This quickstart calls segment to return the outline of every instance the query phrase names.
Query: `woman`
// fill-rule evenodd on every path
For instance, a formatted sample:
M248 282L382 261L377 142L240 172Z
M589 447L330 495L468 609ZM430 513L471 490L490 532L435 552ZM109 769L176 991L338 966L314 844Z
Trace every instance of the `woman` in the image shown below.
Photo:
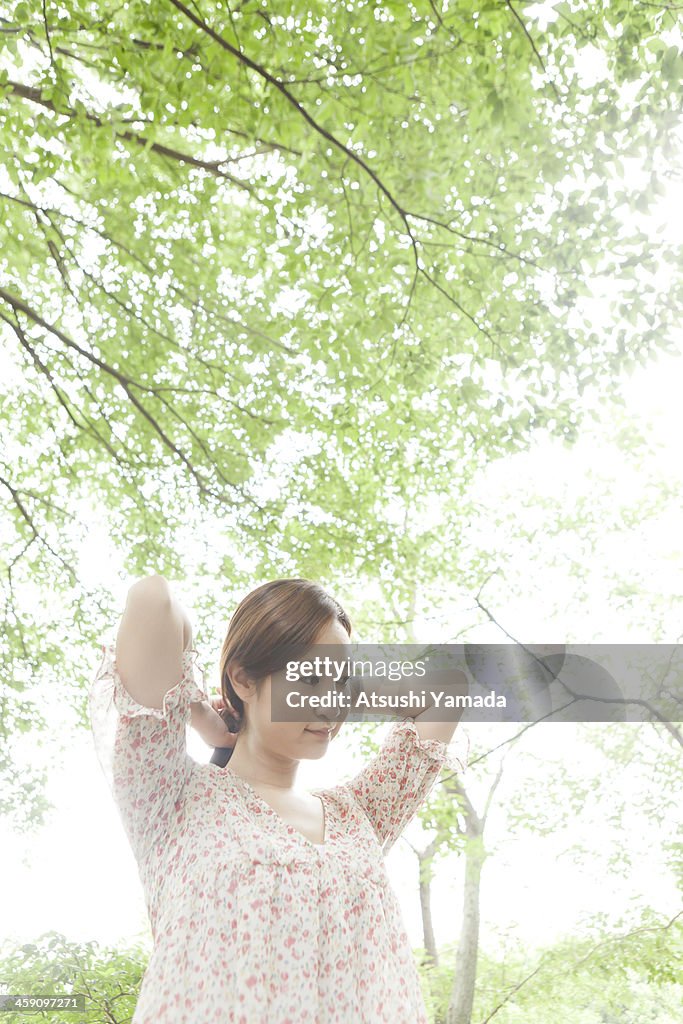
M313 643L348 646L352 626L343 608L318 585L303 579L277 580L259 587L242 600L230 622L220 659L222 697L208 700L188 618L161 576L151 576L131 587L115 643L103 644L104 656L90 692L90 713L97 751L110 783L139 868L155 944L140 991L132 1024L427 1024L416 967L396 897L389 883L383 857L429 794L443 764L461 772L465 765L446 748L457 723L403 720L393 726L379 751L351 781L308 793L295 787L300 760L321 758L342 724L321 710L304 722L271 722L270 688L273 674L283 669L282 649L308 651ZM186 752L185 724L189 720L206 742L231 754L220 763L197 764Z

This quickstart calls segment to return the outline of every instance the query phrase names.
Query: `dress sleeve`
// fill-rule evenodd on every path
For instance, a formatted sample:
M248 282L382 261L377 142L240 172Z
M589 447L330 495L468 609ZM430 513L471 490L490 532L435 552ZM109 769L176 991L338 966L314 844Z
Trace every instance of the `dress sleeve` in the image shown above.
M207 699L203 670L197 661L198 653L194 648L182 652L182 679L165 693L162 708L146 707L136 702L124 687L117 668L115 642L101 643L102 659L89 691L88 708L97 756L115 800L136 859L144 859L155 843L163 839L194 762L186 751L186 724L190 717L190 703ZM200 673L201 687L196 682L195 669Z
M344 787L349 791L372 825L385 855L426 800L443 767L458 773L465 771L469 755L469 737L458 728L455 742L450 744L434 739L425 740L420 738L414 720L407 718L395 724L384 739L380 751Z

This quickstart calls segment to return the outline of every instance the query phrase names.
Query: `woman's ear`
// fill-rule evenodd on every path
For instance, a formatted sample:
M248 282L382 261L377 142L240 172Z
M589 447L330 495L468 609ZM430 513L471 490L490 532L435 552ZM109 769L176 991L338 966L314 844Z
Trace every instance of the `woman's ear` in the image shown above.
M235 662L232 662L227 665L227 670L230 681L236 694L243 702L248 703L257 690L255 684L244 668Z

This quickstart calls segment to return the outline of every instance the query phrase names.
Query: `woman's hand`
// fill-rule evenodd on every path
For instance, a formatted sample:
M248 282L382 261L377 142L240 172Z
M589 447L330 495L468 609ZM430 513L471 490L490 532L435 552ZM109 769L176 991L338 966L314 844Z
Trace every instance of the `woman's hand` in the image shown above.
M207 701L194 702L190 704L191 714L191 725L208 745L214 747L234 747L237 737L237 733L231 733L220 712L227 713L231 717L238 718L231 704L219 695L211 698Z

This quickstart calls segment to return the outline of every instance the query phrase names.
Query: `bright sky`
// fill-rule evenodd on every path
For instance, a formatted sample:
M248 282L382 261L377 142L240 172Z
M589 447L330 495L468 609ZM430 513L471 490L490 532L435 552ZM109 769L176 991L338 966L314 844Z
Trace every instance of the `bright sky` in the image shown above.
M3 938L26 941L51 928L75 939L120 943L150 936L136 867L88 735L76 731L56 696L46 695L54 727L69 738L63 764L51 766L48 795L56 807L47 826L34 836L16 836L0 821L0 842L5 870L0 874ZM607 886L599 864L610 835L607 825L581 821L570 835L509 842L503 831L502 814L493 809L488 844L502 849L485 867L482 900L483 941L547 942L569 931L594 912L613 914L644 904L666 913L678 902L673 878L657 867L660 845L635 817L630 834L635 862L627 880L612 878ZM664 641L678 641L680 616L670 595L680 594L683 524L682 502L669 504L661 517L634 529L627 549L614 550L607 535L589 556L589 598L579 610L572 605L574 579L550 564L554 550L514 550L505 577L519 583L509 591L496 589L495 611L512 633L527 641L558 641L575 635L585 642L651 641L648 602L653 598L663 606ZM683 490L680 439L683 435L683 355L668 357L622 381L633 423L647 431L652 449L639 470L611 442L609 431L590 433L571 451L541 437L530 453L509 458L488 468L476 486L485 509L473 538L487 545L506 544L495 514L521 521L534 514L534 497L547 497L551 480L566 482L572 494L591 494L591 488L610 478L635 499L650 479L663 479ZM104 524L91 509L92 528L82 548L83 580L109 588L122 608L129 580L121 579ZM432 901L438 942L453 941L460 914L462 863L452 857L439 868ZM580 750L582 771L597 771L598 761L581 745L575 726L553 726L532 729L525 749L533 749L541 759L565 758L568 766L575 764ZM421 943L415 860L406 842L398 842L387 863L401 901L412 942ZM351 771L352 759L340 740L322 762L302 765L300 780L304 787L330 785ZM608 571L641 572L644 601L630 610L605 601L604 580ZM681 197L670 193L653 219L653 231L661 222L672 238L681 237ZM576 867L561 851L580 839L595 849L597 866ZM199 760L207 760L210 752L190 730L189 751ZM208 681L216 681L216 650L203 652ZM501 637L490 625L467 638L499 642ZM506 789L526 784L520 767L506 774ZM419 844L419 828L414 823L404 835ZM93 676L100 655L94 650L86 675ZM463 595L453 595L456 614L462 614ZM22 746L17 758L35 757L35 750ZM464 622L482 621L471 613L471 594ZM433 629L433 622L424 621L423 630Z

